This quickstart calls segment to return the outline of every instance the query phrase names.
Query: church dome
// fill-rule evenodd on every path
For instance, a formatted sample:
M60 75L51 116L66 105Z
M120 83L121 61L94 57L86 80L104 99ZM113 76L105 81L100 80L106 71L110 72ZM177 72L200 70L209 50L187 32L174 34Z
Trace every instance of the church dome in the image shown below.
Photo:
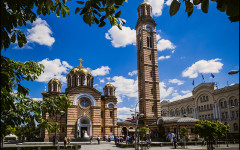
M56 75L53 76L55 77L51 79L48 83L48 92L61 92L61 87L62 85L59 79L56 78Z
M151 5L149 3L144 0L140 5Z
M79 66L74 68L69 72L72 73L81 73L87 75L91 75L91 72L86 68L82 66Z
M54 83L61 84L60 80L59 80L54 77L54 78L49 81L48 84L53 84Z
M106 84L105 87L108 87L115 88L110 82Z
M80 64L80 65L72 69L69 73L66 78L67 78L67 81L68 87L73 87L88 86L93 87L93 82L94 78L91 73L87 68L83 67L81 63L84 60L80 59L79 58Z

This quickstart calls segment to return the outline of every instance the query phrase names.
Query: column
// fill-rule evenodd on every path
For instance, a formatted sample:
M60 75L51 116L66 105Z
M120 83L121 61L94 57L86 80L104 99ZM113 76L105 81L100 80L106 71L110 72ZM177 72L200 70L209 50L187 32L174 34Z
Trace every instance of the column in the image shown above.
M85 75L84 77L84 83L85 87L87 83L87 79Z
M72 76L69 78L71 79L70 83L70 87L72 87Z
M218 105L218 113L219 119L221 122L221 116L220 107L218 103L217 107Z
M217 111L218 108L216 103L215 105L215 111L216 119L220 118L218 116L218 109Z
M194 118L196 118L195 112L195 108L192 109L193 117Z
M108 88L108 97L110 94L110 88Z
M53 93L53 84L51 84L51 90Z
M77 81L77 86L79 86L79 76L78 74Z
M228 120L231 120L230 107L229 102L227 102L228 112Z
M212 105L213 111L213 116L215 120L216 118L216 117L215 114L216 116L215 112L215 108L214 104Z
M197 107L196 110L196 119L199 119Z

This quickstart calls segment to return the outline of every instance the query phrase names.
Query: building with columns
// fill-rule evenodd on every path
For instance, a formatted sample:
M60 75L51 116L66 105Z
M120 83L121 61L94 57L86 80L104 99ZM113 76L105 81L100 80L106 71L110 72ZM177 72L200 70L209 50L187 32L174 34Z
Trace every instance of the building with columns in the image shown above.
M228 123L230 127L230 134L235 135L239 135L239 84L236 84L219 89L216 89L216 83L201 83L193 89L191 98L189 97L171 102L167 100L162 100L161 105L162 117L181 117L186 116L194 118L201 120L211 120L209 121L219 120L224 123Z
M97 136L104 137L104 135L114 135L117 130L117 99L115 95L115 88L110 82L106 84L103 90L104 94L103 95L97 90L93 86L94 78L88 69L87 69L80 64L80 66L74 68L70 71L66 77L67 79L67 87L64 93L61 93L61 82L55 77L48 82L48 91L42 92L43 98L53 97L60 94L67 94L71 102L71 106L66 110L65 114L51 115L43 112L43 119L51 119L60 123L60 128L61 132L57 134L58 139L61 140L65 137L69 137L73 140L81 140L82 138L97 137ZM55 133L49 134L47 130L42 130L42 135L45 141L52 141Z

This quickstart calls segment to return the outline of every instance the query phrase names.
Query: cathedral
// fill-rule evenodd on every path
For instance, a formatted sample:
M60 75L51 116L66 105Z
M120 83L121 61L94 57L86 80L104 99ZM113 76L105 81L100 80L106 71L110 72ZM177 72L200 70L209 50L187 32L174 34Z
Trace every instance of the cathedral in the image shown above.
M58 79L54 78L48 82L48 91L42 92L43 98L51 97L60 94L67 94L71 101L71 105L64 114L60 114L56 116L50 116L47 114L43 114L44 119L52 118L55 121L59 122L61 132L57 134L58 139L62 139L65 137L69 137L73 139L83 138L92 136L93 137L101 136L102 138L106 135L118 135L136 131L135 130L135 124L128 122L117 122L117 99L115 95L115 87L109 82L103 89L103 94L93 87L94 78L89 70L83 67L80 59L80 65L71 70L66 77L67 79L67 87L64 93L61 93L61 83ZM156 24L152 17L152 7L144 1L138 8L138 19L136 27L137 54L138 70L139 106L141 115L144 114L143 121L144 125L149 125L156 122L157 118L161 116L160 105L159 80L158 69L156 29ZM52 141L53 137L55 133L48 134L47 130L43 130L42 133L44 141Z

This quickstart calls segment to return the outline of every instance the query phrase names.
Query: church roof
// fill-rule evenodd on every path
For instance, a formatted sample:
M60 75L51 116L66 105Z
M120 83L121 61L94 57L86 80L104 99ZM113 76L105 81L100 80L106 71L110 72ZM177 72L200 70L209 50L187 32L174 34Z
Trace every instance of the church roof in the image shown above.
M51 84L55 82L55 83L60 84L61 84L60 80L55 78L55 77L51 79L48 83L49 84Z
M151 5L149 3L144 0L140 5Z
M81 73L87 75L91 75L92 76L91 72L87 69L88 68L83 67L81 62L84 60L80 59L79 58L80 64L80 65L74 68L69 72L72 73Z

